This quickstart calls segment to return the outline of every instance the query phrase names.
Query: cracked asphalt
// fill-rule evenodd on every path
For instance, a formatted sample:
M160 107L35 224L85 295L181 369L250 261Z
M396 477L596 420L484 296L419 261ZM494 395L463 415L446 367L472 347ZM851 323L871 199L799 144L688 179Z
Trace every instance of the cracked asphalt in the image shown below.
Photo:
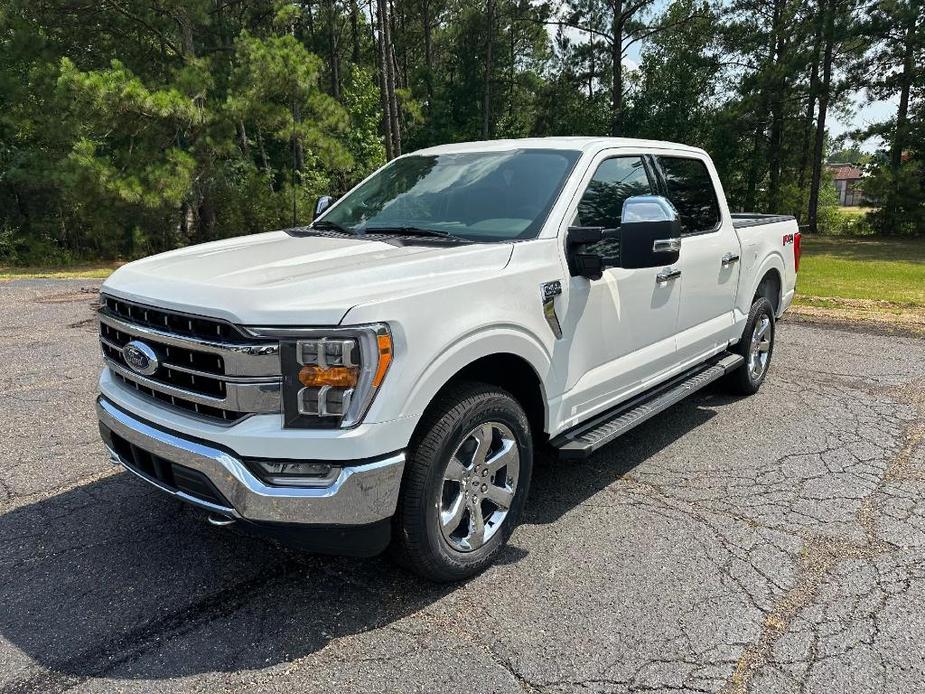
M195 513L110 466L98 437L92 406L100 360L90 308L97 282L36 280L0 284L0 339L4 356L0 416L0 692L374 691L565 692L579 691L804 692L918 692L925 689L925 340L782 321L770 374L758 396L732 399L717 389L702 392L624 437L584 464L544 464L537 470L526 517L499 564L463 586L435 586L421 582L382 559L363 561L299 554L236 530L211 528Z

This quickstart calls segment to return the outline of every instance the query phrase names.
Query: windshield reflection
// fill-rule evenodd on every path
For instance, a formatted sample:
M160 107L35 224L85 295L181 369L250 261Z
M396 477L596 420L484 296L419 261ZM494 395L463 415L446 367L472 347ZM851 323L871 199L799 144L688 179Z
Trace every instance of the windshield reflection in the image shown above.
M581 152L568 150L525 149L500 152L486 152L428 155L411 155L395 160L342 200L321 217L321 221L335 223L359 233L376 229L413 227L443 232L466 239L481 241L498 241L532 238L537 235Z

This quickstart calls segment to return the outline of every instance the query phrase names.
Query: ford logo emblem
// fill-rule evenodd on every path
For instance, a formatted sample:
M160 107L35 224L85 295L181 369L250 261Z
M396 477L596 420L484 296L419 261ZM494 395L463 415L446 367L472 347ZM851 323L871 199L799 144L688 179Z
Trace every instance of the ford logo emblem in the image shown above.
M156 354L153 349L141 341L134 340L127 343L122 349L122 354L125 362L132 370L141 375L150 376L156 372L159 366L159 361Z

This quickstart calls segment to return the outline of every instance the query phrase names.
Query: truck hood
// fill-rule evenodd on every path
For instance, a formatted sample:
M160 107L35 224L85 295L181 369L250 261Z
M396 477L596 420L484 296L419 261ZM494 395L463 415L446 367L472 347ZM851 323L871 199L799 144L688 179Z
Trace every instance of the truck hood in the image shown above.
M121 266L104 284L102 290L118 297L170 309L225 319L239 324L255 326L317 326L338 324L353 306L476 279L480 273L492 277L508 263L514 245L507 243L459 245L395 245L381 241L313 236L295 236L279 231L229 239L167 252Z

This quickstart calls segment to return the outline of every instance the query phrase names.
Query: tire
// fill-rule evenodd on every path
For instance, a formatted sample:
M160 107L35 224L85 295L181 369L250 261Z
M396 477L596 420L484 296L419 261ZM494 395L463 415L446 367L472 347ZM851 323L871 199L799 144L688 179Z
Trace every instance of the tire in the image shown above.
M423 577L436 582L460 581L480 573L492 563L509 538L521 515L529 489L533 462L533 449L529 422L520 404L506 391L488 384L464 382L451 387L438 397L425 415L410 446L393 525L391 555L402 565ZM481 535L476 513L483 519ZM498 502L507 502L506 511Z
M773 354L775 330L775 319L773 307L767 298L759 297L753 302L741 339L732 351L743 356L745 362L726 377L726 384L729 390L736 394L751 395L757 392L767 376ZM763 325L767 325L763 337L756 342L757 334ZM760 354L766 354L766 358L762 359ZM766 349L758 346L763 345Z

